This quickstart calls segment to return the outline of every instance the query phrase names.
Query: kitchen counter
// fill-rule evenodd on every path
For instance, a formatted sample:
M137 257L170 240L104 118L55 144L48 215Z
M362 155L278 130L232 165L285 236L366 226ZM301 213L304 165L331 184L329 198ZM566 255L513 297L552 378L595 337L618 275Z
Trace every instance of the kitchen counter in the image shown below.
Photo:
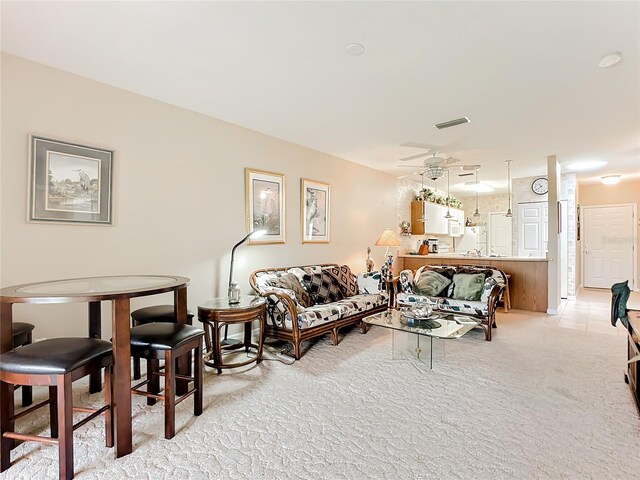
M473 261L511 261L534 262L547 262L548 260L544 257L525 257L503 256L467 256L463 254L455 253L433 253L426 255L421 255L405 253L406 254L399 254L397 258L419 258L442 259L444 260L457 259Z
M522 257L483 257L466 256L462 254L448 253L421 255L405 254L398 254L398 268L415 270L424 265L435 265L439 264L450 265L484 265L494 267L510 275L509 286L512 308L546 313L548 305L548 260L544 258Z

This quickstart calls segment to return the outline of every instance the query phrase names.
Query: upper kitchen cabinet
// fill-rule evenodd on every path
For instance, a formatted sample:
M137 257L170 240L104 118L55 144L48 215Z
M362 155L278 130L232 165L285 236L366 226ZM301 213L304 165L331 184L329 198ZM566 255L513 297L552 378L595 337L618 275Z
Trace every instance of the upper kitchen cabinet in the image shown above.
M412 201L411 206L411 222L412 234L417 235L432 234L449 235L449 219L445 218L447 211L447 207L430 202L422 201ZM457 209L449 208L453 220L457 220L464 217L464 212Z

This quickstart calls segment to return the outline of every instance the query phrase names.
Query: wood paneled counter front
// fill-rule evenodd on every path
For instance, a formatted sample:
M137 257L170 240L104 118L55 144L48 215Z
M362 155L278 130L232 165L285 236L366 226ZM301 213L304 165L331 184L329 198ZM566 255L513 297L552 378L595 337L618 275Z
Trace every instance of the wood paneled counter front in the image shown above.
M511 299L511 308L531 311L546 312L548 305L548 282L547 277L548 261L544 258L508 257L466 257L462 255L450 254L437 254L421 255L399 254L399 269L410 269L415 270L421 266L426 265L485 265L498 268L510 275L509 284Z

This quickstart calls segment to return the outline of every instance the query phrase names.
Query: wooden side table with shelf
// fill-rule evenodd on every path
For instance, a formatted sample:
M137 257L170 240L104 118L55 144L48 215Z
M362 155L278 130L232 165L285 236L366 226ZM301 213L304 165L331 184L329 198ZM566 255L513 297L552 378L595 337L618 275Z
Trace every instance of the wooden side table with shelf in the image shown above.
M206 351L203 361L206 365L216 369L219 375L223 369L240 367L253 363L261 363L262 357L266 304L266 300L259 296L242 296L238 304L229 304L227 296L207 300L198 306L198 320L204 324ZM220 333L223 327L235 324L244 324L244 336L242 342L223 344ZM249 358L243 362L223 363L223 353L239 349L243 347ZM257 343L252 342L252 324L256 319L259 324L259 330Z

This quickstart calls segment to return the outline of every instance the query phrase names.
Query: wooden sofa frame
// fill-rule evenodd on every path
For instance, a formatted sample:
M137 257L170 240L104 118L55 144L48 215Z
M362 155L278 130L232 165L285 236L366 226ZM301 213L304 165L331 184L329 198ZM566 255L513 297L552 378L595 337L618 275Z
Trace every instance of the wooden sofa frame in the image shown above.
M478 326L482 328L485 332L485 337L486 341L491 341L492 337L492 328L498 328L495 320L497 304L506 286L499 285L495 285L489 295L487 302L487 315L477 315L464 313L460 314L478 319L482 322ZM441 264L437 265L426 265L427 267L432 266L443 267L468 268L470 267L483 269L500 270L506 279L506 275L504 271L492 266L478 265L452 265ZM396 298L397 298L399 287L399 281L396 285ZM407 270L411 270L414 276L416 271L412 269Z
M312 265L268 268L257 270L250 274L249 283L255 292L264 297L275 296L286 308L292 321L292 330L278 325L271 325L265 321L264 335L273 337L291 342L294 350L294 357L298 360L302 357L301 343L306 340L331 333L333 345L338 345L339 341L338 331L343 327L357 324L363 333L367 332L368 326L361 320L365 317L386 310L387 306L383 305L364 312L360 312L334 321L300 330L297 319L297 310L294 301L287 295L277 291L270 291L260 292L256 285L257 274L286 271L292 268L302 268L315 266L326 267L340 267L336 264L317 264ZM267 301L267 314L271 315L276 306L273 302Z

